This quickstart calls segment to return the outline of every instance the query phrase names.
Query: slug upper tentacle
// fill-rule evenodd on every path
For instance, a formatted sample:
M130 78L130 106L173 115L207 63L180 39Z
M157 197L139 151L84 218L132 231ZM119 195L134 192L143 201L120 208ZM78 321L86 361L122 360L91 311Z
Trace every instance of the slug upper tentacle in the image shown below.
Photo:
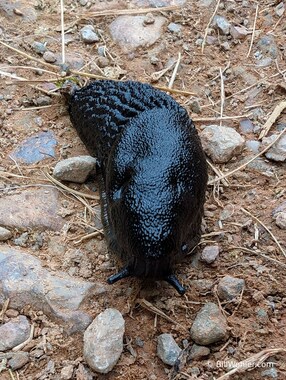
M181 260L200 240L200 231L207 180L207 167L205 158L197 132L185 109L178 104L172 97L148 85L137 82L118 82L107 80L93 82L72 94L69 101L69 110L72 123L92 156L96 156L99 162L100 189L102 208L102 217L106 236L110 250L115 252L122 262L124 268L109 278L109 284L129 276L144 277L168 281L179 293L183 295L184 289L173 273L175 263Z

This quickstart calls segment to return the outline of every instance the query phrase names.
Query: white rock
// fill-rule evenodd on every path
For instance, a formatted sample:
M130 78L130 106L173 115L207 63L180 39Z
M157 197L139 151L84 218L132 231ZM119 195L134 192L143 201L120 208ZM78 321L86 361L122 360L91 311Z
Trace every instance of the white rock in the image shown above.
M166 364L173 366L182 350L180 348L177 344L172 335L173 334L164 333L166 334L161 334L158 338L157 353L161 360Z
M96 163L96 159L90 156L80 156L78 157L72 157L61 161L57 163L53 171L54 177L60 180L65 181L69 181L79 183L84 183L87 178L91 172L95 169Z
M275 221L276 225L282 229L286 229L286 212L281 212L277 214Z
M233 128L216 125L209 125L204 128L200 136L202 142L203 148L208 156L216 163L225 163L229 161L232 157L241 153L244 147L245 143L245 139Z
M110 308L99 314L90 325L84 333L84 357L88 365L97 372L105 374L111 371L118 361L123 350L123 337L125 329L125 323L121 314L118 310Z
M162 31L162 27L166 21L165 17L159 16L154 16L154 23L148 25L144 24L145 16L131 16L127 15L125 16L120 16L113 21L109 26L112 37L114 41L118 43L125 52L128 53L133 49L133 50L141 46L149 46L155 43L161 35Z
M11 231L5 228L1 227L0 228L0 241L5 241L11 238L12 236L12 235Z
M265 154L265 155L268 159L280 162L286 161L286 135L284 134ZM277 136L277 133L273 135L262 139L262 148L263 148L271 143Z

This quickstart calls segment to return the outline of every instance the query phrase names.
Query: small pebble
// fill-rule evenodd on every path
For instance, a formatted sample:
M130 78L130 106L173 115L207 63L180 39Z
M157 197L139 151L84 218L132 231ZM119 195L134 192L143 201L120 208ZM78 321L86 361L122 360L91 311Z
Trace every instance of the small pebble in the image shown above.
M99 373L105 374L111 371L119 359L123 350L123 337L125 329L124 327L125 323L121 314L118 310L110 308L99 314L89 326L84 333L84 357L88 365L94 370Z
M68 380L72 379L73 375L73 373L74 369L72 365L66 365L68 366L64 366L61 371L60 375L60 379L63 380Z
M165 333L158 336L157 353L161 360L166 364L172 366L174 365L181 351L180 347L177 344L172 335L172 334Z
M283 1L279 3L275 8L275 12L278 17L280 17L284 14L285 10L285 5Z
M194 344L191 348L188 358L188 359L193 360L198 360L203 358L209 355L210 354L210 350L208 347L202 346L201 346Z
M57 59L54 53L50 51L46 51L43 55L43 58L46 62L51 63L57 62L56 61Z
M286 229L286 212L282 212L278 213L275 219L275 222L278 227L284 230Z
M80 156L76 157L72 157L61 161L57 163L53 171L53 176L57 179L63 181L69 181L79 183L84 183L92 171L95 170L96 163L96 159L90 156Z
M19 369L29 362L29 353L20 351L21 352L14 353L12 357L8 362L9 367L14 371Z
M245 286L245 282L243 279L237 278L230 276L224 276L219 282L217 288L218 295L221 300L226 301L230 301L240 295L242 291Z
M278 377L277 369L274 367L267 369L263 371L262 371L261 375L262 377L266 377L274 379L277 379Z
M197 114L201 114L201 107L198 100L196 99L194 99L190 104L189 106L191 111Z
M43 95L38 97L32 102L34 102L36 106L43 106L50 105L52 103L52 99L48 96Z
M110 62L108 58L103 56L100 56L97 60L96 62L99 67L102 68L106 67L108 66Z
M174 23L173 22L169 24L168 27L167 27L170 32L175 34L179 34L181 32L182 26L180 24Z
M4 241L9 240L12 236L12 235L11 231L3 227L0 227L0 241Z
M28 241L29 237L29 236L28 232L24 232L26 233L21 234L19 237L14 239L14 244L18 246L25 247Z
M230 33L230 29L231 25L226 19L225 17L218 15L217 15L213 18L212 25L218 28L221 33L226 35Z
M32 49L37 53L43 55L46 51L47 50L46 45L40 42L34 41L32 45Z
M201 254L200 260L208 264L210 264L214 262L218 256L220 250L218 245L213 245L211 246L206 246L203 250Z
M15 318L8 322L0 326L0 337L1 335L0 344L0 351L5 351L14 347L27 340L30 334L30 324L28 320L25 316L20 315L19 317Z
M246 38L248 34L248 32L247 28L241 25L239 26L231 26L230 29L230 33L233 38L237 40L242 40Z
M88 44L91 44L99 41L100 39L96 32L95 31L94 27L91 25L85 25L80 31L80 35L83 41Z
M144 18L143 23L145 25L149 25L154 24L155 20L154 15L151 13L147 13Z
M216 304L212 303L206 303L202 309L198 313L194 321L190 331L192 340L197 344L203 346L218 342L224 340L229 336L227 322L225 318Z

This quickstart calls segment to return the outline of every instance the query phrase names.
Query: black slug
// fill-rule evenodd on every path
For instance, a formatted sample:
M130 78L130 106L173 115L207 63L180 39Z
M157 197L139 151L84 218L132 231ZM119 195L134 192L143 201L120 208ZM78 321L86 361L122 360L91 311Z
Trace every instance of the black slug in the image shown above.
M133 81L119 82L108 80L102 80L93 82L79 90L74 91L69 98L69 111L72 123L91 155L97 157L99 174L103 224L109 249L119 257L123 268L107 280L110 284L129 276L168 281L182 295L185 290L174 274L174 264L183 259L186 255L200 240L200 232L207 180L207 168L205 156L196 130L185 109L178 104L172 97L149 85Z

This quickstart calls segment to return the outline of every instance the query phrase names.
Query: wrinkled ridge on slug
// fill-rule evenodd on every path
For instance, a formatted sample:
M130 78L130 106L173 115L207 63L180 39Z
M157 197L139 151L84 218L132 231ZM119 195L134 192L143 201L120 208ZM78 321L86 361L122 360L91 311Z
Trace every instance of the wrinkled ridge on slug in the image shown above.
M91 83L85 87L72 93L69 99L69 111L72 122L82 140L91 154L97 157L103 223L109 248L119 257L123 265L120 271L108 278L108 282L112 284L126 277L133 276L167 281L182 295L185 290L173 273L174 264L182 259L199 241L207 179L207 168L205 158L197 132L185 109L178 104L171 96L146 84L131 81L119 82L108 80L99 80Z

